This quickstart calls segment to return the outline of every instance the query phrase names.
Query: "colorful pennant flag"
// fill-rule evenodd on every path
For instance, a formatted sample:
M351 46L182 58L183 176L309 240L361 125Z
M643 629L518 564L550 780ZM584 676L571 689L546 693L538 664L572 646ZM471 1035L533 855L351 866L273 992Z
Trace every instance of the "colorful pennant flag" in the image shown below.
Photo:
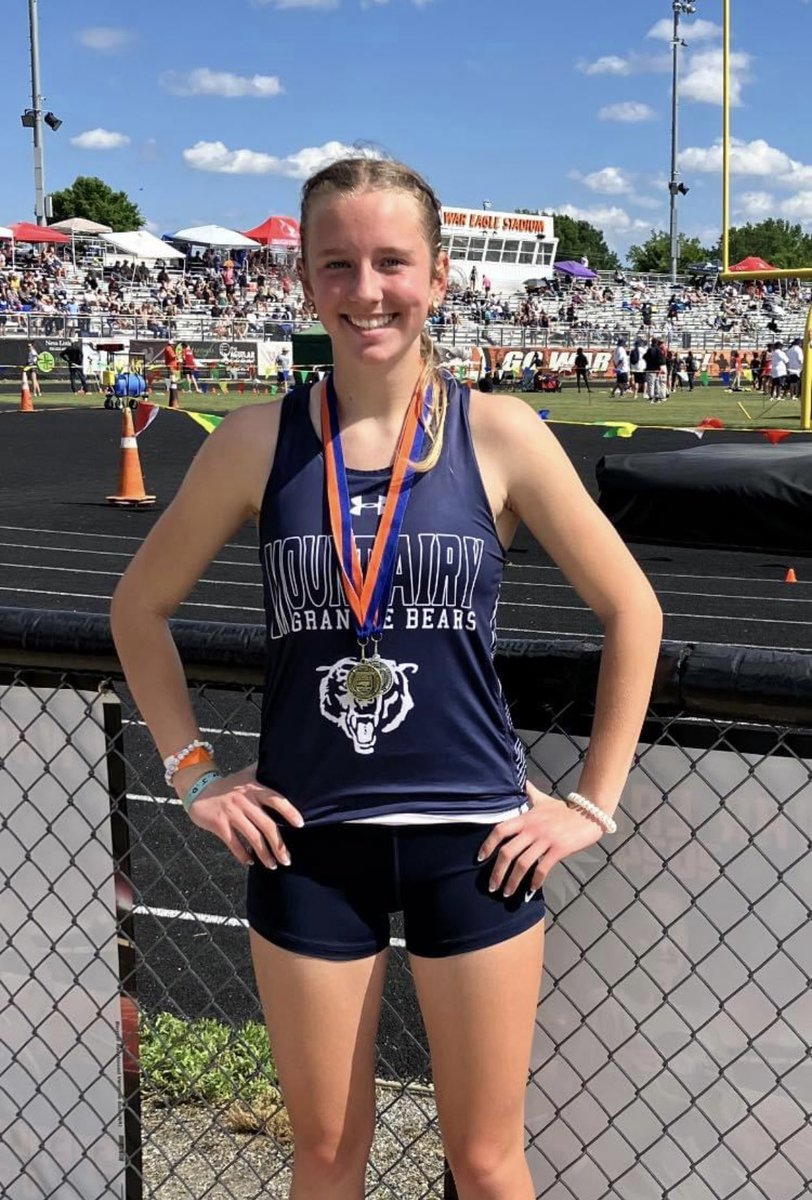
M134 432L136 436L140 435L152 422L158 414L160 410L157 405L146 402L142 400L138 404L133 413L133 422Z
M185 414L202 427L207 433L211 433L217 428L224 418L218 415L208 414L184 410Z

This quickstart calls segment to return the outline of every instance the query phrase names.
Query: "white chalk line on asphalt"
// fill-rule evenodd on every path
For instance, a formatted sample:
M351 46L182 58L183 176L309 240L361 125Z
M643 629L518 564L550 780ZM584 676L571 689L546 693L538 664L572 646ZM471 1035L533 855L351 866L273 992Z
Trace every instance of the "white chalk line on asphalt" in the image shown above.
M45 529L43 528L0 524L0 530L19 531L32 534L37 533L58 536L81 537L110 540L124 540L142 543L145 535L140 537L132 535L116 534L107 534L83 531ZM223 548L249 551L256 553L255 548L250 545L229 542L224 544Z
M649 578L666 578L692 580L697 580L705 582L732 582L752 584L779 584L783 586L784 581L780 579L754 579L750 576L707 575L690 573L657 571L645 569L643 564L637 563ZM506 573L512 570L523 571L546 571L560 573L560 569L556 566L547 564L522 564L510 562L505 567ZM778 570L793 556L788 555L786 559L774 564ZM544 584L525 583L525 586L549 586ZM513 583L519 583L519 580L512 580Z
M13 568L29 571L35 571L66 572L78 576L87 574L96 576L100 575L121 578L123 572L74 567L54 566L40 564L0 562L0 567ZM202 577L195 586L205 584L224 585L228 586L262 588L259 580L251 581L221 580Z
M96 600L109 606L111 596L102 596L97 593L82 593L66 592L36 588L18 588L6 586L0 586L0 591L15 593L19 595L37 595L67 598L75 598ZM193 608L212 609L216 610L264 613L264 607L240 605L207 603L191 601L184 601L178 608Z
M105 557L121 557L131 561L133 556L132 552L108 550L93 550L88 548L49 546L38 544L0 541L0 547L28 549L60 554L70 554L93 555ZM239 568L244 566L248 569L257 569L259 564L255 553L253 560L246 562L238 562L230 560L213 559L209 565L220 565Z
M246 731L200 726L200 732L217 736L224 736L228 735L237 737L258 738L259 733L254 731ZM132 726L147 728L146 721L133 719L122 721L123 727Z
M735 597L728 593L695 592L685 592L666 589L657 589L657 597L672 596L707 599L711 598L728 599L734 598L738 601L757 601L768 599L781 604L789 603L812 604L812 597L791 596L769 597L736 593ZM77 576L83 575L121 577L121 572L75 567L53 566L31 563L18 563L0 562L0 568L15 568L28 571L34 571L71 573ZM196 585L228 586L260 589L261 585L260 581L242 581L223 579L214 579L203 576ZM502 587L511 586L542 588L549 590L563 590L569 592L573 590L569 584L540 583L523 583L505 580ZM502 605L514 607L557 607L548 605L540 605L530 601L509 602L502 600ZM726 614L719 614L720 619L726 619Z
M664 610L664 617L671 619L686 619L706 621L747 622L753 624L794 625L809 626L809 621L757 616L740 617L724 614L681 613ZM36 595L97 600L109 604L111 597L90 593L63 592L38 588L24 589L0 585L0 592L10 592L22 595ZM585 605L542 604L535 602L518 603L502 601L499 608L539 609L560 612L591 613L590 609ZM236 605L189 601L184 601L178 608L196 608L234 612ZM264 613L264 607L240 605L238 611L248 613ZM530 631L538 636L561 636L561 631L537 629ZM496 632L506 628L499 624ZM583 631L576 636L585 636Z
M196 912L188 910L177 910L159 907L137 904L132 907L132 912L137 915L150 917L161 920L183 920L215 925L248 929L248 922L246 918ZM390 937L389 944L391 948L405 948L405 939Z

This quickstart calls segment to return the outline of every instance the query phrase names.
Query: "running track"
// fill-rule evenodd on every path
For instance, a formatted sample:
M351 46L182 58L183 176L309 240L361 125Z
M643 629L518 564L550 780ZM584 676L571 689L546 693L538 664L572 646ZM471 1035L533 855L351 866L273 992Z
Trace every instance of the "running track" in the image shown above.
M120 417L103 409L22 413L0 410L0 605L106 613L115 583L142 539L179 484L188 463L206 434L183 414L163 412L139 441L147 487L160 501L152 511L114 510L103 499L116 486ZM243 872L213 841L190 826L162 780L156 756L144 727L135 717L127 726L127 757L136 769L128 806L133 840L133 874L139 894L138 942L145 961L138 978L139 999L146 1009L174 1007L190 1015L216 1015L234 1022L258 1015L243 926ZM634 544L630 548L658 594L665 615L664 638L805 650L812 649L812 559L788 561L784 555ZM600 625L548 558L522 529L509 553L497 625L502 636L600 635ZM262 600L253 530L246 526L220 551L177 615L197 620L262 623ZM424 1043L395 922L392 964L379 1046L383 1074L422 1075L426 1064ZM644 429L622 442L603 440L601 429L559 425L554 428L589 490L595 495L594 465L603 454L679 449L698 444L692 434ZM255 757L259 702L234 693L210 692L196 700L201 726L216 739L224 727L230 733L222 752L226 766L240 766ZM783 583L788 565L796 567L798 585ZM757 435L719 433L717 439L757 439Z

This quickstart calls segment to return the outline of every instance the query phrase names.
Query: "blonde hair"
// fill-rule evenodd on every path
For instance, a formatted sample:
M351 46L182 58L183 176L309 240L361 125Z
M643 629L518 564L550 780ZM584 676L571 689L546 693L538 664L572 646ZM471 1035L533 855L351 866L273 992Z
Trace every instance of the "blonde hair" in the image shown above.
M423 230L432 256L434 273L437 272L442 249L441 234L442 228L441 205L434 191L419 173L404 164L393 160L358 156L337 160L310 177L303 185L300 220L301 254L305 264L307 230L314 197L326 193L346 194L372 191L397 190L413 196L419 205ZM430 335L424 328L420 337L420 353L422 364L419 386L421 393L432 387L432 405L423 423L428 441L428 448L419 462L412 465L417 471L427 471L437 464L442 448L448 399L446 380L439 368L440 359Z

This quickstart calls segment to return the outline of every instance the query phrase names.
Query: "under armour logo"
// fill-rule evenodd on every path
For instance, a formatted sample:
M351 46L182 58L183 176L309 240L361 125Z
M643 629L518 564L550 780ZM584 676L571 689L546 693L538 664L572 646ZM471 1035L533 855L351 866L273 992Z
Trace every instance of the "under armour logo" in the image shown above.
M383 513L386 501L386 497L379 494L375 502L364 503L360 495L351 498L350 507L350 512L352 516L360 516L364 510L374 510L379 517Z

